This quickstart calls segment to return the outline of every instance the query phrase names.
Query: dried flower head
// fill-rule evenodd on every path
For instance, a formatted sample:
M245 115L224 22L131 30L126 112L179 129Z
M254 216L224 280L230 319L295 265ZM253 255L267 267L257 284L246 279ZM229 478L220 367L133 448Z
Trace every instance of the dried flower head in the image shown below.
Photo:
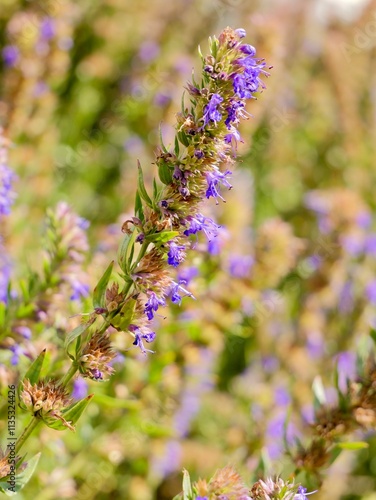
M84 377L90 378L94 380L105 380L114 373L115 370L111 367L110 363L116 357L116 352L112 349L110 340L109 339L109 333L95 333L83 350L79 360L80 366L80 370Z
M227 466L218 470L208 484L208 492L210 498L225 498L229 500L251 500L249 493L249 488L246 486L241 477L231 466Z
M61 410L62 410L70 405L72 401L66 389L55 380L41 381L35 384L31 384L27 378L23 383L23 390L21 393L21 399L26 407L33 415L41 418L50 417L60 420L67 428L74 430L73 426L62 417Z

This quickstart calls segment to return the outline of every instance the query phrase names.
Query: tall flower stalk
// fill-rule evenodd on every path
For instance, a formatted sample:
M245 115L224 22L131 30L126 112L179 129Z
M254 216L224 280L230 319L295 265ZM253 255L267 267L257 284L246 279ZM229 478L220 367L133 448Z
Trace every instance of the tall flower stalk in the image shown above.
M183 296L192 296L181 280L173 281L173 271L185 260L187 252L194 246L198 233L203 232L209 240L216 238L219 226L201 212L207 199L224 200L224 189L231 189L230 179L240 136L237 125L249 116L245 109L245 102L265 87L260 77L268 75L265 61L256 57L256 49L242 41L246 34L243 29L226 28L219 36L209 39L210 53L205 57L200 53L202 61L202 74L188 83L186 88L190 103L187 107L183 96L181 112L177 115L175 142L173 148L166 148L162 139L155 161L161 183L153 182L152 194L148 193L144 183L142 168L138 165L138 187L136 195L134 216L123 224L124 237L118 252L118 269L114 270L114 261L110 264L93 292L93 310L78 327L66 335L65 347L72 364L61 379L44 380L40 378L46 352L41 353L28 370L19 388L21 406L32 414L32 420L19 439L16 448L18 453L39 422L56 429L72 429L89 402L91 395L73 404L69 395L68 384L78 371L82 376L98 381L104 380L113 374L112 362L115 354L111 344L112 329L131 335L133 343L142 353L153 352L148 346L156 337L151 324L160 307L165 306L168 299L179 304ZM85 295L87 290L77 285L77 294ZM71 274L64 273L65 281L71 282ZM67 212L66 207L60 206L60 211Z

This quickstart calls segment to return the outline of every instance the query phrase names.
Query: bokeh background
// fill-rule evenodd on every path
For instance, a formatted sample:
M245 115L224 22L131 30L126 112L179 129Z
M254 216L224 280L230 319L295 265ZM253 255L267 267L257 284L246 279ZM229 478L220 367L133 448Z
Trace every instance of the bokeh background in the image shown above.
M376 177L376 1L298 0L177 0L173 2L136 0L0 0L0 46L2 56L0 86L0 122L12 144L8 160L18 177L14 187L18 195L10 216L0 224L5 247L13 263L14 278L40 268L45 211L63 200L90 223L87 264L90 288L94 286L115 254L121 238L121 223L132 214L138 158L150 186L154 175L153 160L161 129L165 144L171 142L184 84L200 69L197 45L206 53L208 35L217 34L227 25L247 30L247 39L273 67L266 89L247 109L253 116L242 125L240 157L226 204L208 204L207 214L215 217L224 228L211 249L201 240L187 263L197 275L188 287L197 300L186 299L157 320L156 354L145 357L130 349L130 339L120 339L116 373L108 383L83 385L80 390L97 394L74 433L60 433L43 427L27 444L29 454L44 450L35 475L18 498L59 499L170 499L181 490L181 469L187 467L194 479L212 475L216 469L230 463L250 482L262 470L287 477L294 467L284 452L283 431L288 412L287 439L309 440L312 415L312 382L321 376L329 404L334 401L333 374L337 363L342 386L355 373L356 353L369 350L368 333L376 318L376 229L374 192ZM346 451L325 473L323 485L314 499L376 499L376 438L370 433L356 437L367 440L370 448L355 452ZM54 353L53 335L69 327L69 316L91 308L90 301L71 304L67 299L47 331L33 338L35 349L48 345ZM4 386L11 376L5 367L9 355L1 350L0 377ZM22 355L15 370L23 373L30 360ZM306 486L315 489L314 479Z

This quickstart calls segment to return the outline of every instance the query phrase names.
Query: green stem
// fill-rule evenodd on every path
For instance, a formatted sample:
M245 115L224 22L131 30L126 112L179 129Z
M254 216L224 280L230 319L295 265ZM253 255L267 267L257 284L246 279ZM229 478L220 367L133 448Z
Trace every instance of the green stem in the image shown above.
M77 363L72 363L71 367L70 368L66 374L63 377L61 381L61 385L65 387L75 374L78 368L79 367L75 364Z
M132 270L134 270L144 256L146 252L150 242L144 241L142 245L139 253L137 257L137 259L132 267ZM126 283L122 291L125 296L127 295L129 291L133 284L133 281L128 281L130 282Z
M26 427L21 435L16 442L15 453L19 452L19 451L31 434L40 422L40 419L36 417L33 417L28 426Z

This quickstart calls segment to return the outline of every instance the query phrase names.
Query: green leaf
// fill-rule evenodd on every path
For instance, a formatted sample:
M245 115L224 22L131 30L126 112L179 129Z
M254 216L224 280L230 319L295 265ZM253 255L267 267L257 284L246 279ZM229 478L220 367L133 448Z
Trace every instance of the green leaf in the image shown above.
M190 143L189 140L188 136L182 131L181 131L177 133L177 135L180 141L184 146L188 147Z
M4 302L0 301L0 328L4 328L5 324L6 310L6 305Z
M92 394L77 402L71 406L61 411L61 414L64 419L72 425L74 426L87 407L94 395ZM47 417L42 420L47 426L56 430L66 430L67 428L62 421L56 418L52 417Z
M167 163L163 162L161 162L158 166L158 172L161 182L167 185L171 184L173 177L172 178L173 170Z
M126 331L128 328L133 318L135 306L136 306L136 300L132 298L128 298L119 312L111 320L111 325L118 329L118 331Z
M114 263L114 261L112 261L99 281L93 292L93 302L94 308L104 308L106 303L105 300L105 295L107 288L108 283L111 277L112 272Z
M149 207L152 207L153 205L152 201L146 190L144 183L143 174L141 166L139 160L138 163L138 191L141 197L146 203Z
M343 450L355 450L364 449L369 447L369 444L366 442L361 442L344 442L338 443L337 442L336 447Z
M66 350L70 344L77 338L79 337L89 328L90 324L88 323L81 323L81 324L77 326L77 327L67 334L64 345Z
M109 396L104 394L95 394L95 403L113 408L120 408L132 410L137 410L141 408L141 403L137 400L131 400L115 398Z
M376 329L372 328L371 327L370 334L370 335L372 339L375 343L376 345Z
M167 242L176 237L179 233L180 232L174 231L161 231L163 232L155 233L146 236L147 241L149 241L153 243L160 243L162 244Z
M314 380L312 385L312 389L314 394L314 405L315 409L317 409L326 404L326 400L325 391L322 381L321 377L317 376L316 376Z
M27 371L23 379L24 380L28 379L29 380L31 384L33 384L37 383L40 377L41 371L42 370L46 354L46 350L45 348L33 362Z
M189 472L185 469L183 469L183 485L182 483L183 491L183 499L186 500L192 500L193 496L193 492Z
M12 488L12 485L8 483L4 480L0 481L0 490L8 496L12 496L16 495L19 491L23 489L25 485L29 482L36 468L41 455L41 453L39 453L27 461L27 465L26 469L21 472L22 473L16 475L14 488ZM10 488L14 489L13 492Z
M141 221L143 223L145 222L145 218L144 213L142 202L140 195L138 191L136 191L135 202L135 216L138 217Z
M132 262L134 247L134 243L137 235L137 231L133 230L132 234L126 234L119 249L118 257L118 261L119 265L123 272L127 275L129 274Z

